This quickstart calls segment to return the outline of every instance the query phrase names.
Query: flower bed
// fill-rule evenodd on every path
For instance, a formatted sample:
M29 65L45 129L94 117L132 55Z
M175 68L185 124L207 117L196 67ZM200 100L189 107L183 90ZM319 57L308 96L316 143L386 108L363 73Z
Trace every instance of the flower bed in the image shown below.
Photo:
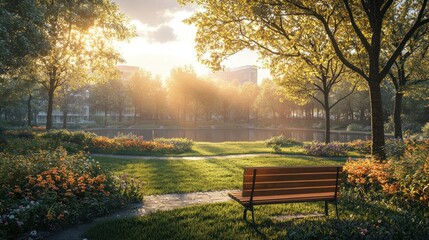
M0 209L1 215L0 238L8 238L22 232L33 230L53 230L65 225L81 222L111 211L128 203L143 198L137 191L141 184L131 179L124 179L113 175L101 167L98 162L90 158L84 153L70 155L62 148L54 150L41 150L26 154L0 153L0 173L2 177L0 181Z
M408 140L404 142L405 149L402 157L392 156L390 160L385 162L377 162L370 158L355 160L349 160L344 166L344 170L347 174L347 182L352 185L367 191L382 191L391 195L399 195L407 199L420 201L429 206L429 140L422 141Z

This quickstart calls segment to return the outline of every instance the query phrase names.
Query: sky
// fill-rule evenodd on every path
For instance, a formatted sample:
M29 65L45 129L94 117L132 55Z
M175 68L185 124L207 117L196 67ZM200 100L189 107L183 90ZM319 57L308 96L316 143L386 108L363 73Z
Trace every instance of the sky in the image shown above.
M187 65L192 65L198 75L205 76L211 74L211 70L205 66L199 63L196 57L194 38L196 33L196 27L183 23L183 20L191 16L195 9L193 6L181 6L174 0L114 0L119 6L121 11L129 17L132 23L136 28L138 36L132 39L128 42L118 44L118 48L126 62L125 64L139 67L165 79L169 76L172 68ZM231 57L222 64L227 68L239 67L245 65L254 65L261 66L256 53L246 50ZM268 70L264 69L258 69L258 82L269 76Z

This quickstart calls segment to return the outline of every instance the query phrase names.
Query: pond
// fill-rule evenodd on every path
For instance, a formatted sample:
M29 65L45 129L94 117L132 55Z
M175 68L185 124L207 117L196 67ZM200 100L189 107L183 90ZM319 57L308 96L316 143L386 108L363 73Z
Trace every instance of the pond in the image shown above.
M93 132L100 136L114 137L120 134L133 134L138 136L142 136L146 140L150 140L161 137L168 138L186 138L194 140L192 141L211 142L238 141L258 141L267 139L282 134L287 137L296 139L300 141L324 141L324 130L295 128L279 129L247 128L249 129L209 129L211 128L203 129L199 128L191 129L187 128L169 129L149 129L113 128L111 129L88 129L85 131ZM368 132L360 132L338 131L333 130L331 133L331 141L336 141L343 142L352 141L358 139L370 139L372 135Z

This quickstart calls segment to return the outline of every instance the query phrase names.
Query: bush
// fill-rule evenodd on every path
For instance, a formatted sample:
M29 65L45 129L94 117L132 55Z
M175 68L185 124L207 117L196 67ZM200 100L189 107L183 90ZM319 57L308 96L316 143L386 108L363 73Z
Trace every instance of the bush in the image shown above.
M303 145L302 143L296 140L291 138L286 138L284 135L280 134L282 135L272 137L272 138L266 140L265 143L266 146L269 147L273 148L274 152L278 153L281 152L281 147L301 146Z
M360 125L361 124L352 123L347 126L347 131L362 131L364 130L364 126Z
M123 135L114 138L100 137L93 138L91 143L89 146L89 151L96 153L123 154L137 154L160 153L179 153L189 151L191 151L192 141L187 139L163 139L152 141L144 141L143 138L132 135L128 137Z
M405 153L406 149L406 145L404 141L400 139L387 139L385 145L385 151L388 158L393 158L397 159L401 157Z
M17 138L34 139L36 136L36 134L30 130L7 130L9 131L5 131L4 134L9 137Z
M93 138L97 137L97 135L93 133L89 132L82 131L78 131L56 130L52 130L42 135L45 138L54 140L58 142L68 142L76 144L82 146L86 146L90 143Z
M21 232L32 230L54 230L61 226L81 222L102 214L107 213L133 200L138 200L142 197L137 191L139 183L132 179L116 177L101 167L98 162L90 158L86 154L80 153L71 156L62 148L51 151L40 150L31 154L18 155L7 153L0 153L0 173L2 177L0 181L0 204L1 220L0 231L7 235L1 237L8 238Z
M349 148L347 144L345 143L336 142L332 142L327 144L319 142L312 142L304 145L304 149L306 153L306 154L314 156L344 156L347 152Z
M185 138L157 138L153 140L155 141L153 142L166 145L172 145L175 153L179 153L188 152L192 150L193 142L192 140Z
M397 193L406 199L420 201L429 206L429 140L419 141L408 140L404 142L405 148L403 156L397 157L390 157L389 161L383 162L377 162L370 158L355 160L349 160L344 166L344 170L347 174L347 179L349 184L362 188L366 190L379 191L392 195Z
M371 144L372 142L368 140L362 140L358 139L347 143L349 149L347 150L351 151L355 151L362 154L370 154L371 152Z
M424 137L429 138L429 122L428 122L422 127L421 131L422 131Z

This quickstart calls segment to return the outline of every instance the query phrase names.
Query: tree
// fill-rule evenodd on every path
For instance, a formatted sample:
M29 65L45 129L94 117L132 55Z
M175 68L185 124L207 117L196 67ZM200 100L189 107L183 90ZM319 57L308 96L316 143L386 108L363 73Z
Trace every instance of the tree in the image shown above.
M323 33L323 29L311 29L312 33L305 33L307 26L300 26L302 28L296 54L300 57L285 58L280 55L269 58L272 73L275 77L276 82L282 87L282 92L286 98L302 105L308 104L310 100L314 100L322 106L325 114L325 143L330 143L330 120L331 116L330 112L332 108L352 94L356 87L356 83L352 83L352 87L348 89L341 97L335 91L340 88L344 89L347 86L346 81L351 82L355 79L344 66L341 61L337 58L330 45L329 40Z
M72 88L77 88L83 83L111 77L114 73L114 65L121 60L120 56L114 48L114 40L125 40L134 35L133 29L128 26L128 22L124 15L119 12L118 6L110 1L99 1L95 0L85 1L61 1L49 0L51 1L41 1L40 5L46 9L44 30L49 42L51 46L47 56L42 57L37 61L44 74L41 84L48 90L47 129L52 129L52 115L55 93L62 85L66 84Z
M240 107L243 112L245 116L245 120L250 124L250 120L251 112L254 108L255 110L255 103L259 90L258 85L251 82L245 82L240 86L239 103Z
M145 112L149 113L152 119L158 120L160 117L160 111L163 105L165 105L166 93L161 80L157 77L153 76L149 71L140 70L133 75L129 81L128 90L134 106L134 125L136 121L136 114L139 113L141 120Z
M43 9L37 4L35 0L0 0L0 75L4 74L10 71L26 65L31 59L45 53L49 46L44 34L41 29L44 25L43 16Z
M277 121L277 114L281 114L282 108L284 108L284 104L281 100L281 95L279 92L279 86L275 84L272 80L268 79L265 79L262 83L259 93L256 99L256 103L257 107L261 110L261 113L268 115L272 115L274 119L274 122L276 125Z
M197 27L196 48L200 61L216 68L220 68L220 63L229 56L245 48L258 50L261 56L267 58L271 55L296 56L296 46L302 43L293 40L302 33L295 26L303 25L312 30L321 27L328 38L337 56L343 64L356 73L365 81L369 89L371 106L372 148L372 155L379 159L385 159L384 143L385 145L381 95L381 83L404 48L416 31L429 22L427 7L427 0L396 1L392 0L365 0L361 1L353 0L309 0L303 1L297 0L271 1L253 0L226 1L206 0L178 0L182 3L197 3L202 9L189 19L187 23L194 23ZM389 35L395 33L394 29L399 27L395 24L386 24L387 16L405 14L409 16L410 21L404 23L405 34L401 36L399 43L393 50L389 52ZM277 52L276 45L281 45L286 51ZM411 2L410 7L406 9L402 8L404 2ZM287 45L282 44L285 40L289 40ZM351 29L353 34L348 34Z
M394 134L395 138L403 139L403 130L401 116L404 95L412 89L415 90L416 86L421 84L429 79L428 59L427 54L429 46L428 37L429 27L425 26L416 31L399 55L388 74L389 78L393 84L395 91L395 96L393 117L394 129ZM402 27L394 30L398 31L397 34L392 34L391 47L397 47L400 43L402 35L406 33L403 24L410 20L409 15L404 14L400 15L393 15L387 20L391 23L397 24ZM403 8L408 9L410 8L408 1L404 3Z

